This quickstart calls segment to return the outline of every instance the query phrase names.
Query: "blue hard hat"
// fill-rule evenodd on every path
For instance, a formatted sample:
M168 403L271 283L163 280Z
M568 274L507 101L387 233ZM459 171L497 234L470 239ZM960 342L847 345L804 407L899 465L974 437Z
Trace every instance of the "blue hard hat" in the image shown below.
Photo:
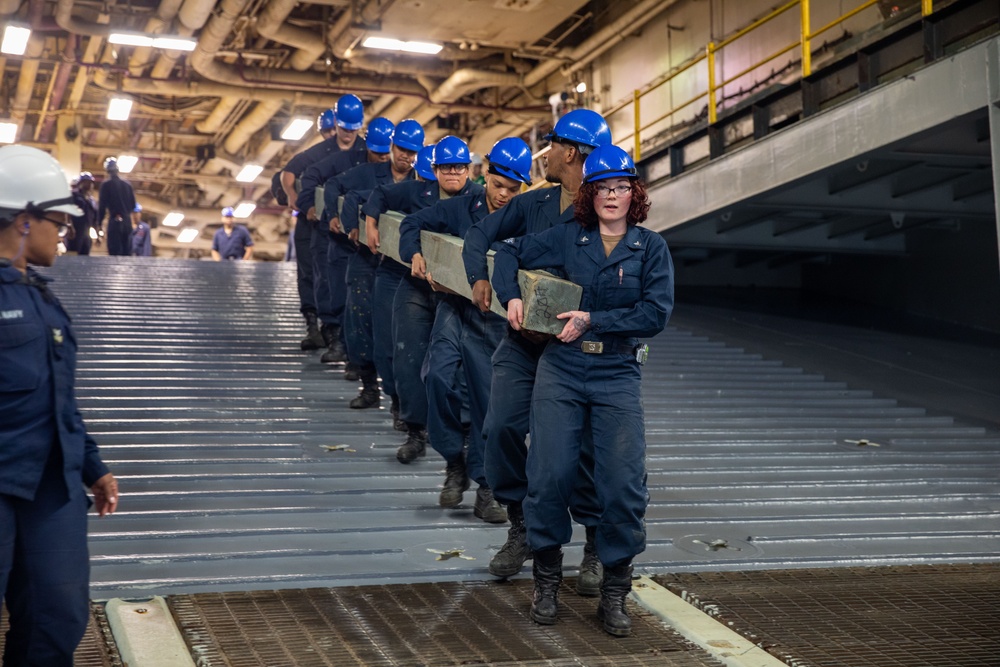
M336 125L347 130L360 130L363 125L364 119L363 103L358 97L352 94L345 94L339 98L336 104Z
M331 108L324 111L318 115L316 125L318 131L325 131L333 129L336 125L337 117L334 109Z
M79 174L78 181L94 181L95 179L92 173L88 171L84 171Z
M415 151L419 151L423 148L425 135L424 131L419 122L413 119L405 119L396 126L392 139L393 144L407 150Z
M530 172L532 161L532 154L529 146L521 138L507 137L496 142L490 152L486 157L490 162L489 169L502 176L516 180L531 185Z
M424 179L430 181L436 181L437 178L433 171L432 166L433 156L435 145L432 144L419 149L414 168L419 176Z
M581 146L595 148L611 144L611 133L607 123L601 115L589 109L577 109L567 113L559 119L552 131L543 138L550 141L562 140L571 142Z
M117 157L108 157L104 162L104 166L105 170L110 171L118 171Z
M467 143L459 138L451 135L444 137L436 144L433 155L433 165L468 164L472 161Z
M377 117L368 124L367 132L365 138L368 150L381 154L390 153L391 139L394 133L395 126L391 121L383 117Z
M586 159L583 169L583 182L588 183L609 178L623 177L630 178L637 178L638 174L633 161L626 151L617 146L607 145L596 148Z
M136 203L134 208L134 212L142 212L143 208L141 204L137 203Z
M234 209L231 207L226 207L222 209L221 214L224 217L234 217Z

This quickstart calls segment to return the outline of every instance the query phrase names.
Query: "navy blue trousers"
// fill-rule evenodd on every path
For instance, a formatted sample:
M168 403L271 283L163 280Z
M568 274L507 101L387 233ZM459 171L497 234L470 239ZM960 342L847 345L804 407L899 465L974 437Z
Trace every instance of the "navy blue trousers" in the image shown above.
M307 222L312 228L310 236L309 251L313 264L313 286L317 311L320 321L324 324L333 324L333 306L329 281L328 254L331 243L329 233L316 222Z
M81 489L68 496L61 469L50 461L32 501L0 494L0 584L9 614L10 628L6 635L3 664L9 667L72 667L74 652L85 632L89 617L89 558L87 544L87 521L88 499Z
M324 234L330 238L325 264L326 272L326 281L329 292L329 309L326 314L320 309L320 318L323 324L343 327L347 295L346 277L348 261L357 249L352 242L344 234L335 235L322 230L318 233ZM344 340L343 332L340 337Z
M594 457L594 480L600 512L595 541L598 557L605 566L614 566L628 560L645 549L645 513L648 502L646 483L644 421L641 400L641 368L631 354L585 354L578 348L552 340L538 362L531 411L531 443L527 457L528 492L524 505L528 544L534 550L546 550L569 542L572 536L570 510L579 492L582 444L585 431L591 431Z
M490 399L492 368L491 358L505 335L507 324L504 319L492 313L484 314L471 302L463 300L461 311L462 327L460 346L462 368L467 388L471 426L468 447L469 476L481 486L490 486L486 474L484 426Z
M374 349L373 353L376 370L381 379L383 393L391 398L398 396L393 363L395 347L393 321L394 299L405 268L392 260L381 259L375 274L374 293L374 302L372 316Z
M297 275L297 287L300 303L300 312L304 314L309 313L317 314L317 307L314 283L314 266L311 243L313 225L301 214L297 219L296 225L293 234Z
M407 276L401 280L396 292L393 308L393 326L395 347L393 361L395 384L400 404L400 418L409 423L426 426L428 417L428 405L426 392L421 373L429 344L435 316L435 296L426 282Z
M468 415L466 381L462 364L461 344L463 324L462 320L463 298L449 295L437 296L437 306L429 345L422 372L428 404L427 429L430 443L449 463L459 459L465 449ZM481 485L485 485L481 447L475 448L470 447L467 458L468 476Z
M526 440L529 429L537 365L546 343L533 343L508 327L506 335L500 343L492 357L492 380L489 398L489 406L483 429L486 476L495 498L504 505L523 503L528 493L527 461L528 451ZM570 507L573 518L579 523L589 526L597 525L601 513L593 480L593 447L589 428L584 430L576 488ZM537 435L531 434L533 444Z
M373 335L372 302L377 264L377 259L367 248L361 248L348 259L346 275L347 295L345 322L345 332L346 344L349 361L363 371L374 370L374 342Z
M109 219L107 226L106 241L108 254L114 256L127 256L131 254L131 250L129 242L132 229L130 220L117 219Z

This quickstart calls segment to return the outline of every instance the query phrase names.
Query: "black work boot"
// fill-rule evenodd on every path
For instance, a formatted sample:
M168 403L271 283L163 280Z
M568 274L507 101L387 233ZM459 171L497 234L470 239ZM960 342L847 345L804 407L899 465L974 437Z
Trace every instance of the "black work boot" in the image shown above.
M496 501L490 488L486 486L481 486L477 489L474 507L474 516L488 523L503 523L507 521L508 517L507 511Z
M319 349L324 346L324 342L323 337L320 331L316 313L304 313L307 328L306 337L300 341L300 346L301 350L306 351Z
M507 513L511 524L508 530L507 540L498 552L494 555L489 564L489 574L500 577L507 577L512 576L520 572L525 562L533 557L526 541L526 530L522 508L519 503L513 503L507 506Z
M379 406L381 395L377 380L377 375L374 369L366 369L361 371L360 376L363 386L359 395L350 401L349 407L353 409L365 409Z
M601 597L597 612L598 619L602 621L604 630L611 635L618 637L629 636L632 626L632 622L626 610L626 599L631 591L631 580L633 569L630 560L613 567L606 567L601 585Z
M337 325L324 325L321 328L321 334L327 349L322 355L320 359L322 363L334 363L345 362L347 358L346 350L341 339L341 327Z
M530 617L537 623L545 625L552 625L556 623L558 611L558 593L562 578L562 563L563 555L561 547L557 547L534 553L533 570L534 589Z
M390 412L392 416L394 430L404 432L408 430L405 422L399 417L400 409L399 399L397 395L393 395L391 398L391 403Z
M597 597L601 591L600 587L603 577L603 567L597 555L595 543L596 527L588 526L586 530L586 542L584 548L584 554L582 559L576 584L576 590L579 595L586 597Z
M439 498L439 505L444 508L452 508L461 505L463 494L470 486L464 454L452 461L447 463L446 476Z
M427 442L427 434L422 425L407 424L408 438L397 450L396 457L400 463L408 464L417 458L425 455Z
M348 362L345 367L344 372L344 379L347 381L358 381L360 378L360 374L358 368L352 363Z

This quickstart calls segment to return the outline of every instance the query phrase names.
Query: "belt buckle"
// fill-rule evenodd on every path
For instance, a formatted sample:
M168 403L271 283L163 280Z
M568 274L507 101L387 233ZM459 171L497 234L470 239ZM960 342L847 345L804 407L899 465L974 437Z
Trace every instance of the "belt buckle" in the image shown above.
M604 350L603 342L599 341L583 341L581 344L581 349L584 354L602 354Z

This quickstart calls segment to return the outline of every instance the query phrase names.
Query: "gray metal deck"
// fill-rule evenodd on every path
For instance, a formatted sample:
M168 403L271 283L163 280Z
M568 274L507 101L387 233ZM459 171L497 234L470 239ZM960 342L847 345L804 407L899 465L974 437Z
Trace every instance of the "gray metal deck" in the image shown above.
M406 467L393 459L400 435L392 431L386 410L351 411L345 404L358 390L334 367L320 365L317 354L297 351L302 328L296 309L294 266L66 256L49 273L74 320L81 348L77 387L85 420L122 485L121 511L115 517L91 520L92 594L95 598L224 591L487 579L486 565L507 532L472 518L471 503L453 511L435 505L444 462L435 455ZM680 304L671 328L653 341L644 381L651 502L648 513L649 548L636 563L646 573L948 562L997 561L1000 557L1000 432L994 421L957 422L938 405L915 404L912 385L895 385L909 400L902 406L889 391L893 378L876 363L898 343L870 331L827 328L822 343L787 331L795 322L746 323L738 313ZM996 350L973 346L952 361L966 380L946 382L954 394L975 393L987 415L1000 415ZM913 376L934 379L927 363L904 356L895 369L911 364ZM582 534L578 533L566 564L579 562ZM929 350L952 350L946 342L919 341ZM833 380L816 371L825 366L849 380ZM439 561L437 552L455 549L464 555ZM764 350L765 355L728 344L727 339ZM322 445L346 445L355 451L326 451ZM863 380L869 368L878 396ZM784 348L797 365L781 363Z

